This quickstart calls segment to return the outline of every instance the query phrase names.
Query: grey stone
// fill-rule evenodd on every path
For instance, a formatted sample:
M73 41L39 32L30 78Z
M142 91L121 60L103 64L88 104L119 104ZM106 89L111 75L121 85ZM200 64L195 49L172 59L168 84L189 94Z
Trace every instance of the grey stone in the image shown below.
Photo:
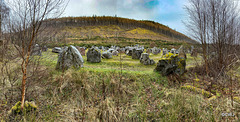
M111 53L107 51L102 53L102 58L107 59L112 59L113 57L112 58L112 53Z
M85 49L82 47L76 46L76 47L82 56L85 56Z
M176 52L177 55L178 53L179 57L183 57L183 58L187 59L187 54L186 56L187 51L186 51L184 46L182 44L180 47Z
M61 53L62 52L62 48L60 47L54 47L52 50L52 52L57 53Z
M154 60L149 58L149 54L147 53L142 53L140 58L140 62L145 65L151 65L155 64L155 61Z
M168 49L164 48L163 49L163 50L162 53L163 51L162 55L164 55L168 54Z
M140 59L141 55L143 52L141 49L133 49L132 52L132 59Z
M31 55L35 55L42 56L42 54L40 46L37 44L35 44L35 46L33 48Z
M152 53L155 55L159 54L161 51L162 50L156 47L155 47L151 49Z
M64 47L62 51L59 55L59 56L56 68L58 70L66 70L70 67L73 66L78 69L78 68L83 67L84 60L83 59L80 53L77 49L77 48L71 45L68 47Z
M152 53L152 49L148 48L146 52L149 54Z
M42 51L45 52L48 50L47 46L46 45L42 47Z
M100 50L99 50L95 48L90 48L87 53L87 60L88 62L97 63L101 62L101 54Z
M167 57L162 58L164 59L159 60L158 64L157 62L157 67L153 70L160 73L165 76L172 74L175 74L173 73L180 75L184 74L185 72L186 64L186 60L183 58L179 58L178 56L174 55L175 56Z
M132 56L133 49L130 49L130 48L126 51L126 55L131 56Z
M125 50L125 48L120 48L120 52L119 50L120 53L125 53L126 48Z
M176 49L172 48L170 51L170 53L176 54Z
M120 53L116 50L115 49L112 53L113 56L118 56L118 53Z
M107 50L109 51L108 52L112 53L112 52L116 50L111 48Z

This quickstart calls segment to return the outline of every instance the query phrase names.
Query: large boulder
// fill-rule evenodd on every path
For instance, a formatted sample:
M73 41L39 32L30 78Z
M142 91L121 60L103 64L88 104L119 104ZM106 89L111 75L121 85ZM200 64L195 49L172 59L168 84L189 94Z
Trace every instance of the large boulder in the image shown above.
M101 51L95 48L90 48L87 53L87 60L88 62L97 63L101 62Z
M67 70L69 67L74 66L76 68L84 67L83 66L84 61L80 53L77 49L77 48L71 45L68 47L64 47L62 51L59 55L59 56L56 68L58 70Z
M42 56L42 54L40 46L37 44L36 43L34 47L33 47L31 55L35 55Z
M113 58L112 55L113 54L107 51L102 53L102 58L105 59L109 59Z
M57 53L61 53L62 52L62 48L60 47L54 47L52 50L52 52Z
M155 64L155 61L154 60L149 58L149 54L147 53L142 53L140 58L140 62L145 65L151 65Z
M168 53L170 54L166 54L162 59L161 58L157 64L157 67L153 70L160 73L165 76L169 75L174 73L180 75L184 74L186 65L186 60L184 58L180 58L179 59L178 54Z
M143 52L141 49L133 49L132 52L132 59L140 59L141 55Z

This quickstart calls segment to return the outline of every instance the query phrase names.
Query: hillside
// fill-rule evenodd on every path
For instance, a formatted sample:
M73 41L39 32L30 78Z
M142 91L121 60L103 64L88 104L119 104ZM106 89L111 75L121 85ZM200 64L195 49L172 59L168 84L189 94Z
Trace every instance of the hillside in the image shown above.
M162 24L151 21L142 21L124 18L114 17L97 17L67 17L56 19L46 20L44 24L47 28L55 29L57 34L53 35L59 38L64 36L68 42L77 43L85 43L98 44L104 41L104 44L111 43L109 44L115 43L119 43L114 37L118 37L122 39L120 45L131 45L136 43L144 45L149 46L150 41L154 41L158 45L169 45L164 43L187 43L196 44L197 42L191 39L183 34L176 31Z

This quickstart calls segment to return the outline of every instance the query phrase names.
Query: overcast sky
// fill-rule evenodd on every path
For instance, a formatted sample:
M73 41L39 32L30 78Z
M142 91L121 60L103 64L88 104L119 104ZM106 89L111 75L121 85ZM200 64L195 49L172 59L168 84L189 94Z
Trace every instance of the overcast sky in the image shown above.
M161 23L170 27L177 30L178 31L183 33L186 34L186 30L182 21L186 16L183 8L187 1L188 0L70 0L68 5L63 15L64 16L90 16L94 15L101 16L103 15L108 16L115 16L135 19L140 20L150 20Z

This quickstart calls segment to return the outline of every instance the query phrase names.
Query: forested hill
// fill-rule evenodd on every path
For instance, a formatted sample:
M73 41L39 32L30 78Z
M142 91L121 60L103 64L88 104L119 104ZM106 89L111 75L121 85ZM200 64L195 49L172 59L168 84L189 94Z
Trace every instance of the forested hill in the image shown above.
M193 43L198 43L185 35L170 28L162 24L156 22L144 20L137 20L125 18L118 17L102 16L94 16L92 17L66 17L55 19L50 19L53 21L47 21L48 23L47 25L49 26L50 25L54 27L77 27L96 26L104 26L115 25L121 28L128 29L128 30L133 29L139 28L153 32L160 35L165 38L166 41L170 41L169 40L173 41Z

